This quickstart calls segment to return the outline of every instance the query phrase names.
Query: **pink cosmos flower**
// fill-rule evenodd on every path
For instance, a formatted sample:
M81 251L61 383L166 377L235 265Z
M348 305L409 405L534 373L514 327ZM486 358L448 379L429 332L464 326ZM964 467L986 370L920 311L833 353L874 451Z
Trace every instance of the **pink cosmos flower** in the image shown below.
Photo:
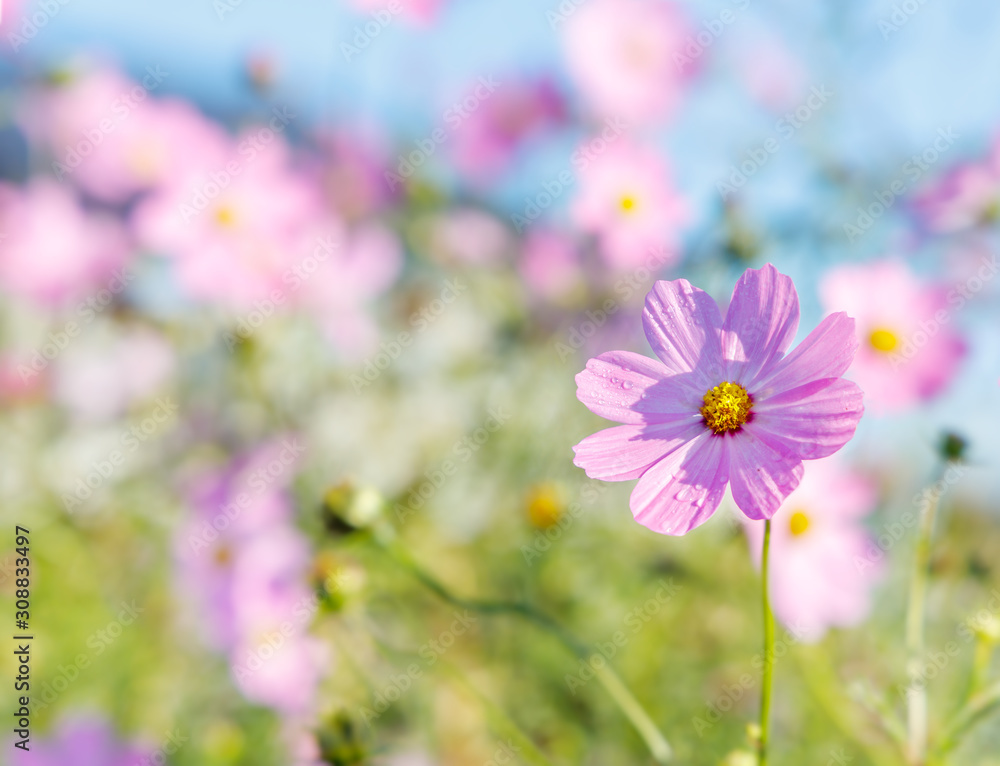
M956 166L915 198L913 206L924 227L935 232L955 232L995 221L1000 215L1000 136L998 136L986 158L979 162L963 163Z
M286 287L285 275L310 253L302 250L302 232L323 214L319 188L290 167L290 149L279 135L262 144L259 133L251 133L232 147L225 163L172 179L171 184L141 202L134 214L133 225L140 240L147 246L174 259L179 280L183 288L195 299L216 301L242 310Z
M472 112L455 134L453 152L454 161L460 171L478 180L494 177L509 165L514 154L523 143L564 121L566 114L563 99L551 81L543 79L536 81L519 81L505 82L499 90Z
M856 317L860 348L851 373L864 389L872 406L883 412L902 410L940 394L956 375L959 363L966 354L966 345L951 323L954 297L945 287L921 282L903 262L896 260L886 260L862 265L845 265L831 270L825 277L821 286L821 295L826 308L842 307Z
M679 102L683 85L691 68L679 65L674 56L682 51L690 28L677 6L670 2L638 0L590 0L575 11L566 23L565 40L569 70L585 98L599 113L638 122L660 119L669 115Z
M47 179L37 178L23 188L0 184L0 284L6 292L23 296L44 305L55 306L98 289L110 280L115 270L124 265L131 251L124 231L113 219L87 213L69 189Z
M592 157L580 171L580 190L572 206L572 217L581 229L598 235L602 253L609 266L623 270L634 268L644 263L650 256L651 251L676 247L680 227L688 218L688 208L683 199L670 185L668 167L663 157L655 150L635 145L620 137L603 152Z
M737 283L724 320L715 301L683 279L657 282L647 296L642 319L646 337L659 360L624 351L609 352L592 359L577 377L577 397L594 413L623 424L591 435L575 446L575 462L592 478L613 481L639 479L629 503L637 522L663 534L682 535L703 523L715 512L729 483L736 505L751 519L770 519L802 478L802 460L823 458L839 450L853 435L863 411L862 393L856 384L840 378L850 365L857 347L853 320L842 312L829 316L787 356L799 323L798 299L792 280L768 264L760 270L748 269Z
M154 69L138 84L113 69L100 69L82 75L31 100L23 113L28 132L43 139L52 153L58 180L71 180L92 196L110 203L125 202L137 193L158 186L174 176L182 175L199 166L216 167L225 163L228 142L224 129L203 116L186 101L174 98L160 100L153 96L164 75Z
M861 520L877 506L877 489L872 481L831 458L810 463L798 488L788 496L772 523L770 562L770 588L773 607L778 618L802 640L816 641L831 627L849 627L859 623L869 614L871 590L881 575L881 568L866 557L871 542ZM746 520L745 525L752 553L759 565L763 541L763 523Z
M30 745L31 750L23 753L10 746L9 751L15 754L12 762L18 766L115 766L134 766L153 758L153 749L124 743L120 741L109 724L95 717L78 717L62 721L53 734L38 741L33 737Z

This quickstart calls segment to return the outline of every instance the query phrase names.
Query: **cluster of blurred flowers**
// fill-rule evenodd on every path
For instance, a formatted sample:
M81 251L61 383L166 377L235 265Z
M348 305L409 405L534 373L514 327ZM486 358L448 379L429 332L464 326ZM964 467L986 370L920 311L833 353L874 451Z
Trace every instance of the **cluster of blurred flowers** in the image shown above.
M65 415L68 431L110 429L164 392L180 392L186 403L171 455L208 446L211 471L177 461L182 512L172 533L177 601L208 649L226 658L235 688L250 702L275 710L301 763L317 763L323 746L307 733L323 712L321 685L335 663L329 645L310 632L317 609L313 542L298 518L291 484L301 475L316 497L351 476L392 500L421 485L445 431L485 419L475 389L567 391L574 360L613 346L641 348L635 317L653 280L761 262L765 244L741 227L740 198L704 201L682 191L658 132L684 120L684 102L707 76L716 34L676 2L589 0L550 12L565 58L565 71L470 77L467 90L427 137L397 136L344 124L307 124L294 105L273 102L265 60L247 68L256 105L245 114L212 116L172 91L169 72L155 65L130 77L111 65L85 63L39 77L24 71L14 108L27 172L0 182L0 288L4 295L0 396L5 403L53 406ZM999 269L984 236L1000 217L1000 148L998 141L989 154L935 174L901 204L916 249L930 241L951 249L946 269L917 268L904 251L828 267L817 278L824 312L844 311L855 318L860 347L851 372L873 414L912 411L949 391L970 348L955 313L983 291ZM885 565L872 559L865 519L879 504L879 488L869 473L838 457L810 464L799 489L784 502L774 538L774 604L779 617L809 641L865 618ZM759 48L735 52L741 83L759 111L778 116L809 94L805 66L775 38ZM38 764L70 762L60 749L88 746L101 764L132 763L136 756L99 725L69 722L60 743L38 748ZM458 538L480 534L499 489L455 485L470 498ZM543 462L569 461L572 436L556 441L565 395L554 416L544 415L525 439L548 437ZM389 8L420 27L448 12L438 0L395 0ZM52 478L47 489L70 515L90 494L85 477L68 488ZM561 172L539 178L529 170L532 157L569 146ZM516 173L529 176L533 192L513 204L496 191ZM538 503L529 504L532 523L543 530L557 523L563 503L552 500L540 521ZM278 346L274 374L251 368L254 349ZM254 407L228 409L230 392L253 388ZM719 245L711 255L690 247L702 227ZM306 458L283 427L285 420L308 435ZM385 10L382 1L352 0L360 14ZM315 406L309 396L333 386L334 403ZM747 522L747 537L759 551L760 523ZM420 335L421 354L394 364ZM447 322L437 322L455 301L468 304ZM858 215L878 219L885 211L863 203ZM541 409L552 404L542 391L526 396ZM498 367L513 345L523 358ZM372 386L385 398L364 401ZM159 471L153 458L138 470Z

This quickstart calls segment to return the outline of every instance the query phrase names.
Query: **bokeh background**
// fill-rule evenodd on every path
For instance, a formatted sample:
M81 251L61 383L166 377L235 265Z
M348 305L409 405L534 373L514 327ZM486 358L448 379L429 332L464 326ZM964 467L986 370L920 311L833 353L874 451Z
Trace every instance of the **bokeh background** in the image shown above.
M592 355L618 348L650 354L640 326L642 299L655 279L687 278L725 304L740 273L769 261L794 279L802 302L802 338L828 311L847 310L857 318L861 348L851 376L865 388L867 413L852 444L815 473L840 477L782 515L841 495L857 548L832 548L839 567L810 569L792 534L775 556L795 561L779 630L773 764L906 764L889 722L903 712L908 675L903 635L916 518L934 487L943 505L932 560L927 646L931 733L940 737L963 704L993 683L1000 600L997 224L1000 219L1000 8L993 3L634 0L179 0L128 4L119 0L5 1L0 29L0 501L3 616L13 622L18 586L15 524L30 528L32 755L15 752L9 730L0 763L84 766L330 764L644 764L656 761L598 665L611 667L685 764L740 764L758 708L760 661L759 575L731 501L704 527L681 539L659 536L632 521L626 484L591 482L573 463L572 445L607 424L576 401L574 376ZM1000 765L1000 718L984 716L941 763ZM802 633L795 609L840 600ZM962 437L961 460L943 465L944 434ZM3 678L14 679L19 664L4 650ZM5 679L7 721L19 706Z

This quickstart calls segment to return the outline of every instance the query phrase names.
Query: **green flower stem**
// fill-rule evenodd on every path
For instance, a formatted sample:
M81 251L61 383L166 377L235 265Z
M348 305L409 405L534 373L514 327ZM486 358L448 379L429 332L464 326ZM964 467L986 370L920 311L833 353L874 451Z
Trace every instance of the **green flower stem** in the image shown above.
M1000 709L1000 681L972 696L969 701L954 717L948 725L941 737L935 752L942 755L951 751L960 743L962 737L977 723Z
M459 608L487 615L511 614L531 622L554 637L577 658L587 661L591 651L585 644L551 618L526 602L491 601L459 598L453 594L415 562L406 550L384 528L373 537L378 545L420 582L441 599ZM660 764L668 764L672 756L672 749L649 715L616 673L607 664L600 669L594 669L598 680L621 711L639 733L656 762Z
M932 492L923 507L910 584L909 600L906 626L907 672L912 679L920 675L925 652L925 611L928 586L932 539L940 497L938 492ZM907 757L912 766L925 766L928 742L927 697L926 685L911 685L907 695Z
M764 662L760 712L760 737L758 745L758 766L766 766L768 761L769 732L773 674L775 623L769 600L769 554L771 530L771 520L766 520L762 556L762 599L764 626Z

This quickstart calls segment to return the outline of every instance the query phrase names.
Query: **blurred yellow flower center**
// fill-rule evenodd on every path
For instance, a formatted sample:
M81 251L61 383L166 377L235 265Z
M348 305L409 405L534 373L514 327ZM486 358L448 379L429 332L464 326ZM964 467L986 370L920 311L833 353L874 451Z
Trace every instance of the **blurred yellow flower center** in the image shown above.
M627 213L633 211L636 206L636 202L635 198L629 195L621 197L620 204L622 210Z
M739 384L730 382L724 382L706 391L703 405L699 410L704 419L707 426L716 434L739 430L749 417L753 403L745 388Z
M875 350L886 353L893 351L898 346L898 339L896 335L888 330L879 328L873 331L870 336L869 341L871 345Z
M527 513L530 523L537 528L545 529L553 526L560 520L563 510L563 505L561 495L557 487L551 484L543 484L532 487L527 497Z
M231 208L224 206L217 208L215 216L216 221L220 226L227 227L233 226L236 222L236 216L234 212Z
M803 534L808 530L810 523L808 516L803 511L795 511L790 518L789 525L790 530L793 536L799 536Z

